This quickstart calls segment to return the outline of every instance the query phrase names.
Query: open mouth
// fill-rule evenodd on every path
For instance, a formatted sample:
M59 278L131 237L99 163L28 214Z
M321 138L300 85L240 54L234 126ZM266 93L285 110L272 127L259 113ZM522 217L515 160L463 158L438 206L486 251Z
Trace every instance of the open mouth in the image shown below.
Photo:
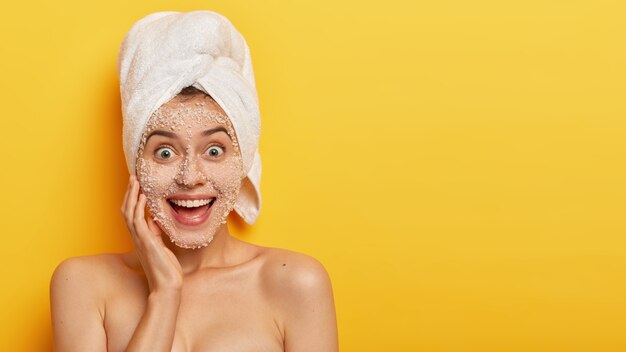
M173 216L179 223L187 225L197 225L204 222L209 216L211 208L215 201L215 197L210 199L189 201L187 200L180 200L166 199L172 211Z

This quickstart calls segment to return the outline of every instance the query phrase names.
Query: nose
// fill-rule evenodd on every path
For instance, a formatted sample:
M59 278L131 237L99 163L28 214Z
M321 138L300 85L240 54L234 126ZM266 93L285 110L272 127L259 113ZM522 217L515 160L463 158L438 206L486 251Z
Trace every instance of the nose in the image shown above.
M207 179L202 170L199 160L192 155L188 154L183 161L177 174L176 178L176 182L180 185L182 185L188 188L192 188L198 185L201 185L205 183Z

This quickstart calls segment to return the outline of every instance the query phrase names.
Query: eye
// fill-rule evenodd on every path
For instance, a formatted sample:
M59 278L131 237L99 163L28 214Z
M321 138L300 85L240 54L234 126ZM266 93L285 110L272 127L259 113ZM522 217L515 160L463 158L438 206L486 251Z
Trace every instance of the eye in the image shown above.
M224 153L224 149L221 146L215 145L213 146L212 146L207 149L207 153L208 155L213 157L217 157L223 154Z
M168 147L161 147L156 150L155 153L156 154L158 158L166 160L170 158L174 154L172 149Z

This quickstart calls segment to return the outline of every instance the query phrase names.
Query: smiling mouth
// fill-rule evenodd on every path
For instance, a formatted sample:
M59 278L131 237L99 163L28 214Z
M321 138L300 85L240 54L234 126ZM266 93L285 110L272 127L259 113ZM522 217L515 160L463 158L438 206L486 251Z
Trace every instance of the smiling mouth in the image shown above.
M175 213L176 217L179 222L188 223L184 220L195 222L194 220L201 218L206 215L215 201L215 197L210 199L191 201L183 201L179 200L167 199L167 202L170 207Z

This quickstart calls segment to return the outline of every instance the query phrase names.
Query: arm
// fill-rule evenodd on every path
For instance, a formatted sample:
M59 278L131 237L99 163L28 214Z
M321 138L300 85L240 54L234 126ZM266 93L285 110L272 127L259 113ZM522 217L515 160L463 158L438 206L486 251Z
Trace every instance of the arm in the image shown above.
M284 321L285 327L285 352L338 352L337 322L331 282L328 274L322 264L313 258L305 256L299 259L285 288L286 309Z
M150 292L146 309L141 319L127 348L127 352L134 351L171 351L174 336L176 320L180 303L180 290Z
M127 352L171 352L174 338L177 317L180 304L183 279L182 269L175 255L166 247L161 238L162 232L152 218L145 219L146 196L139 193L139 183L132 174L124 202L122 206L122 213L132 236L134 247L147 279L150 292L146 309L127 347Z

